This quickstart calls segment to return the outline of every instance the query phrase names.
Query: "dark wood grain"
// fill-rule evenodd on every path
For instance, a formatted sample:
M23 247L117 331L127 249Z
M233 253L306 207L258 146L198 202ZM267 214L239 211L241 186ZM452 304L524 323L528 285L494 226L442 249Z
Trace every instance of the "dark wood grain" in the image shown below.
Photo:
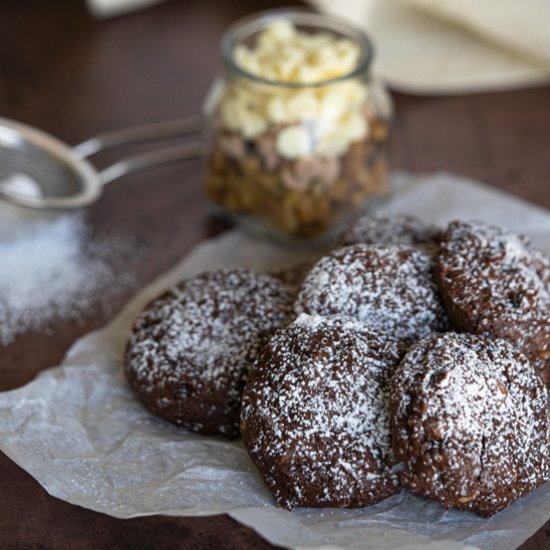
M219 2L212 0L173 0L141 12L100 22L89 16L83 3L75 0L15 0L2 2L0 22L0 115L30 123L73 143L105 130L196 113L213 76L219 67L218 42L224 28L240 15L279 4L274 0ZM393 166L412 171L448 170L476 178L550 208L550 87L518 91L456 97L420 98L399 94L394 95L397 112L391 153ZM95 234L124 237L132 248L127 251L137 284L118 294L108 307L92 309L80 324L56 323L49 335L41 332L23 334L11 345L0 349L0 390L9 390L27 383L40 371L58 363L71 343L79 336L104 323L138 288L172 265L200 240L221 231L225 226L208 218L200 186L201 163L195 161L129 177L108 187L102 200L87 211L89 224ZM0 548L230 548L271 548L262 538L225 516L202 518L149 517L122 521L50 498L40 485L4 455L0 453ZM527 550L550 548L550 522L520 548ZM106 163L111 157L103 157L99 162Z

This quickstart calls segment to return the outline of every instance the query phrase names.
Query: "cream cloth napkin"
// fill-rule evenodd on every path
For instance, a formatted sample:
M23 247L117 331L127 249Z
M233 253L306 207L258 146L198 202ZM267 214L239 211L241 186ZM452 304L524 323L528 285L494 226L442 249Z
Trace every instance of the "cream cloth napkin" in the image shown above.
M375 69L393 89L420 94L459 93L510 89L550 82L550 0L309 0L310 3L322 11L349 19L364 28L374 40L376 51Z
M105 18L113 16L121 15L125 13L145 8L161 2L162 0L86 0L89 9L93 15L99 18Z

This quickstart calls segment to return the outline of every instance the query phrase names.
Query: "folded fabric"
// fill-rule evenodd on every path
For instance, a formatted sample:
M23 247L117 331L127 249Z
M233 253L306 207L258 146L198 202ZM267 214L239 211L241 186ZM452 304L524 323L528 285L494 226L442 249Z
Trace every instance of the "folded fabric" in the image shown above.
M462 93L516 88L550 82L550 2L546 0L483 0L390 0L308 0L321 11L349 19L364 28L374 41L376 50L375 68L392 88L411 93L427 94L438 93Z
M514 51L532 60L540 60L550 70L550 2L546 0L485 0L481 2L477 0L400 0L407 5L421 9L428 15L432 14L453 24L465 27L483 40L493 41L497 46Z

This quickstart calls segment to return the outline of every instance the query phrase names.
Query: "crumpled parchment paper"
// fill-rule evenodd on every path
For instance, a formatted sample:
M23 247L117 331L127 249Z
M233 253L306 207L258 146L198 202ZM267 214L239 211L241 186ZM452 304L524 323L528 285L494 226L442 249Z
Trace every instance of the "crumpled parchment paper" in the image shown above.
M124 380L120 361L131 322L143 306L168 285L206 269L229 265L241 265L264 270L285 265L300 258L300 253L279 248L235 230L199 245L168 273L140 292L109 325L78 340L67 354L61 366L45 371L34 381L17 390L0 393L0 449L35 478L51 494L65 501L122 518L158 514L194 516L224 513L249 526L272 543L296 548L429 549L477 548L505 550L515 548L550 519L550 482L486 521L468 512L445 511L440 505L404 491L372 507L361 509L298 509L290 512L277 508L239 440L230 443L222 439L191 434L152 416L135 400ZM531 236L538 247L550 254L550 212L471 181L444 173L426 177L394 175L395 196L380 209L385 212L407 212L439 224L455 218L486 220Z

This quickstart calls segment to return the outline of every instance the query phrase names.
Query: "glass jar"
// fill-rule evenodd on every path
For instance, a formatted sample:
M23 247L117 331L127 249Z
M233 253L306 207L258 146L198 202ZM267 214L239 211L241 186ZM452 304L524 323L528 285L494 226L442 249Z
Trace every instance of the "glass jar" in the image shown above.
M215 81L205 103L207 126L205 189L207 195L218 211L246 225L267 230L273 235L302 240L325 239L351 218L363 212L389 190L386 150L391 112L390 96L369 71L373 52L371 44L361 31L338 19L306 11L273 10L241 20L227 31L221 43L225 73Z

